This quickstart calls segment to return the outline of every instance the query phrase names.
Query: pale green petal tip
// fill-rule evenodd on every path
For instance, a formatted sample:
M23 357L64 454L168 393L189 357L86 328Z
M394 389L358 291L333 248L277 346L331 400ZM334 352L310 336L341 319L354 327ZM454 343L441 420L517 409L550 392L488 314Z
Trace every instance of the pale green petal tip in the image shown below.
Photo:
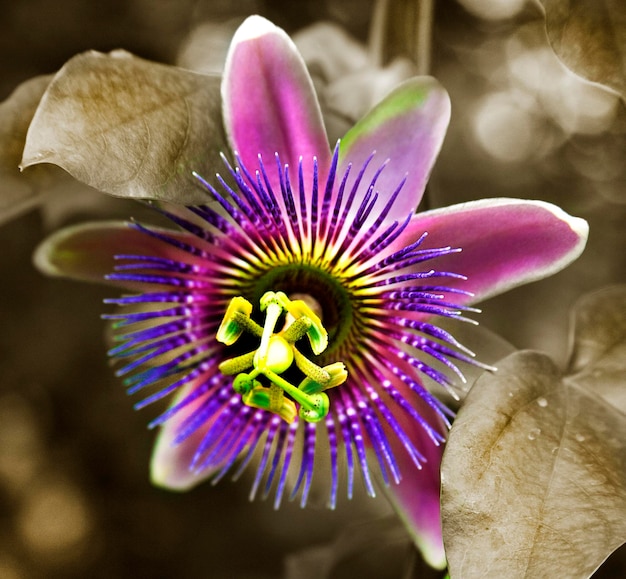
M55 233L40 243L33 253L32 257L33 265L41 272L46 275L53 276L62 276L62 270L58 266L58 261L67 261L67 257L66 253L58 249L68 237L68 230L62 230Z
M176 454L180 451L180 447L171 445L171 440L165 440L166 430L159 433L154 447L150 463L150 481L153 486L170 491L181 492L186 492L205 479L190 471L188 461L181 460L177 460Z
M444 119L446 127L450 117L451 105L449 96L446 90L435 78L427 76L410 78L398 86L377 105L346 134L341 141L340 149L343 154L360 135L366 134L374 131L389 121L415 111L419 111L431 104L433 109L432 114L437 115Z
M447 561L443 545L439 542L433 541L426 537L420 537L415 539L415 543L426 563L436 570L444 570L447 566Z
M165 460L155 460L153 459L150 465L150 481L153 486L170 491L184 492L190 489L194 486L191 481L175 477L172 469Z
M39 244L31 256L34 267L44 274L53 277L64 277L84 281L104 281L104 274L109 272L100 271L98 265L101 261L96 258L90 250L86 250L88 239L91 244L100 232L126 228L126 224L118 222L94 222L75 225L64 228L52 234Z

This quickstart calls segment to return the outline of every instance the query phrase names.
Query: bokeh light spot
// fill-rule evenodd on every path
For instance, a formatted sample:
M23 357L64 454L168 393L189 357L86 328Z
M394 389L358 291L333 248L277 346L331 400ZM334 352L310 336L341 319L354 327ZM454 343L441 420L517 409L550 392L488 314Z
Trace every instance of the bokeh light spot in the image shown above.
M5 394L0 399L0 484L11 491L19 494L34 475L43 457L41 440L36 416L26 400L16 394Z
M500 20L509 19L515 16L524 8L527 0L459 0L459 2L468 12L477 17L487 20Z
M508 62L511 78L511 86L518 90L524 91L537 100L537 110L558 125L567 135L576 134L599 134L608 130L614 120L619 100L616 95L577 76L563 65L548 46L527 47L520 37L514 37L507 46Z
M66 482L56 482L40 488L33 489L27 498L17 521L18 529L22 539L31 550L41 555L55 556L64 555L65 551L73 550L88 536L92 527L91 517L82 495L75 486Z
M517 162L526 159L533 153L534 143L538 129L537 124L532 114L526 109L518 105L508 92L488 94L478 102L472 121L474 135L476 140L483 150L495 159L506 162Z

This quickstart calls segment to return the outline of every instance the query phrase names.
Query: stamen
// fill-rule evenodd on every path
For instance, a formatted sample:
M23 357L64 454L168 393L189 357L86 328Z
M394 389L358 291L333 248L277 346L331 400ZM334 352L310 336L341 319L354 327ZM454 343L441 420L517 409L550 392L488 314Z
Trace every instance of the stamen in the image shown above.
M298 415L307 422L319 422L328 415L330 404L328 396L324 390L338 386L348 378L345 366L340 362L322 368L299 352L294 344L306 335L315 354L319 354L326 349L328 342L327 333L319 319L303 300L291 300L282 292L268 291L260 298L260 310L266 314L265 322L262 327L250 318L252 311L252 304L242 297L232 298L216 335L217 340L227 345L232 345L240 338L244 331L261 338L259 348L245 354L224 361L218 366L223 375L236 375L233 381L233 387L246 405L267 410L278 415L288 423L292 423L298 414L296 403L300 406ZM295 360L298 369L304 374L304 378L297 387L282 376L291 366ZM276 334L275 329L279 319L286 312L290 320L282 330ZM266 387L259 379L262 375L270 382Z

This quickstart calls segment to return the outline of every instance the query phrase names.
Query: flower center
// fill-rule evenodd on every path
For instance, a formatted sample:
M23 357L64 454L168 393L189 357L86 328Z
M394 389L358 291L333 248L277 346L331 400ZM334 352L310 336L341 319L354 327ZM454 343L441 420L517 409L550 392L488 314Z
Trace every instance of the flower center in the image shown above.
M307 264L288 264L274 267L269 271L260 277L255 286L252 300L257 301L268 291L276 289L290 296L306 296L316 304L328 335L328 347L326 354L330 353L341 345L349 333L353 320L353 308L348 290L340 283L336 277L315 266Z
M323 420L329 412L330 402L325 390L339 385L347 379L347 373L344 364L340 362L321 367L306 357L296 348L295 343L306 336L314 354L319 354L325 350L328 344L328 335L319 318L303 300L290 300L284 292L267 291L260 298L260 310L266 314L263 327L251 319L252 304L242 297L235 297L231 301L216 335L217 340L227 345L233 345L245 331L261 339L258 349L224 361L218 367L224 375L236 375L233 381L233 388L247 405L272 411L291 424L298 415L309 423ZM297 387L282 376L294 363L304 376ZM275 332L277 322L286 313L285 325L280 332ZM261 380L261 376L267 380L267 386Z

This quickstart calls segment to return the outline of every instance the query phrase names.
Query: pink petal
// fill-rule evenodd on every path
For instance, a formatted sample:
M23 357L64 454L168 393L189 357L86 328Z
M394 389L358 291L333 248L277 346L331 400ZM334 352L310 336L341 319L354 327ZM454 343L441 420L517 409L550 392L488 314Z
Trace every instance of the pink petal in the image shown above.
M330 151L320 109L308 71L294 44L284 31L260 16L251 16L245 20L235 34L227 58L222 86L224 124L233 148L250 169L258 166L257 158L260 153L269 172L273 187L280 193L274 156L277 151L282 161L291 165L290 177L296 184L298 160L303 157L305 183L309 189L312 182L313 157L317 156L323 179L330 164Z
M442 536L440 506L440 466L444 445L436 446L423 429L414 424L402 424L409 437L426 460L421 470L417 469L406 451L400 447L398 442L394 441L394 452L402 477L401 483L384 487L384 492L428 564L437 569L445 569L446 561ZM446 431L437 414L424 402L418 401L418 411L432 425L439 425L441 434Z
M353 166L352 172L359 171L372 152L376 154L364 176L364 183L368 184L379 167L388 159L388 164L376 182L376 189L381 197L380 208L393 193L406 175L407 179L387 219L390 223L395 220L402 221L415 210L421 199L432 168L441 147L450 118L450 103L447 91L432 77L415 77L401 84L352 128L341 141L340 154L340 176L350 162ZM366 193L368 187L361 187L362 195ZM356 200L357 208L360 200Z
M161 426L155 442L150 465L150 474L152 483L157 486L171 490L180 491L187 491L205 480L215 472L211 469L204 469L200 475L190 469L194 456L206 432L206 427L210 422L198 429L183 441L177 444L174 441L182 424L200 405L206 401L206 396L201 396L185 406L171 417ZM195 381L183 388L172 400L171 407L180 402L194 391L199 386Z
M455 297L459 301L480 301L513 288L554 274L573 262L583 252L588 234L588 225L585 220L571 216L556 206L545 202L514 199L485 199L417 214L393 246L399 248L413 241L425 231L429 234L421 248L449 246L462 248L461 252L441 257L428 262L424 267L463 274L469 278L466 282L447 277L445 285L473 292L473 298Z
M59 230L43 241L34 252L33 259L37 268L45 274L56 277L64 277L85 281L106 283L105 276L113 272L116 264L115 255L128 254L137 254L176 258L181 258L184 254L162 242L122 222L102 222L84 223ZM136 288L147 291L146 284L127 283L117 281L108 283L127 288ZM152 230L164 232L171 236L181 239L189 237L185 234L151 227Z

